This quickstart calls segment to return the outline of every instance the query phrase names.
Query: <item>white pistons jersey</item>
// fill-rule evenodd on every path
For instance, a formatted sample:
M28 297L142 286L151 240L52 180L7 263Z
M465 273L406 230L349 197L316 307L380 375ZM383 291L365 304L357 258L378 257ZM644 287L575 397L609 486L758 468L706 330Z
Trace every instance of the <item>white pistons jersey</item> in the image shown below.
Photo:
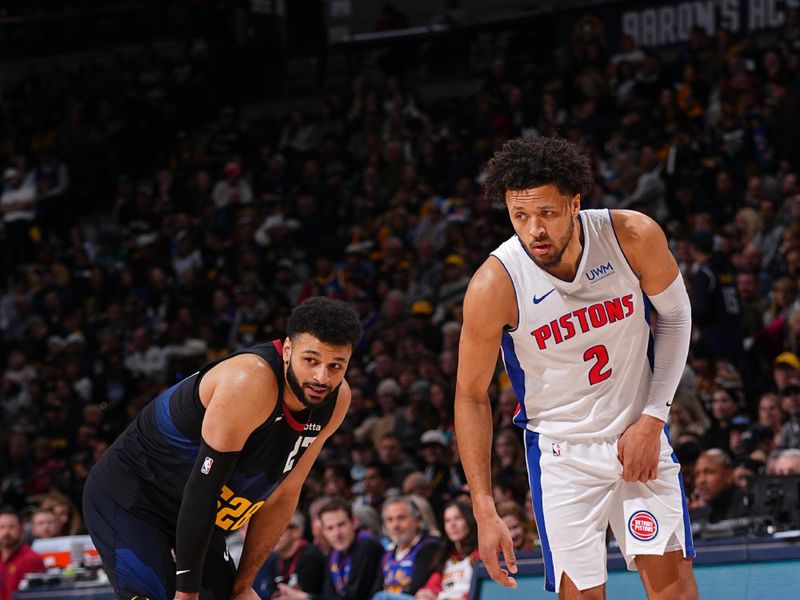
M575 441L618 437L639 418L645 406L652 373L652 338L649 323L649 303L621 249L608 210L583 210L578 214L583 233L583 249L576 275L572 281L561 280L538 267L516 234L491 253L503 264L513 283L518 309L518 326L503 333L502 352L505 367L520 403L515 421L519 426L555 439Z

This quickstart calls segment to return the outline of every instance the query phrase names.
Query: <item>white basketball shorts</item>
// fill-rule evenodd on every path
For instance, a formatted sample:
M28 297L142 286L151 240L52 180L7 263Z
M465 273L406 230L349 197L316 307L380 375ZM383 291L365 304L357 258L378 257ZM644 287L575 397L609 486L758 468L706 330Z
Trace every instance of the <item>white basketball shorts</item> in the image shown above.
M617 441L603 441L584 443L572 443L554 439L526 430L525 435L527 465L537 526L541 540L545 570L545 590L558 592L563 572L582 590L604 584L607 578L606 531L610 526L630 570L636 570L634 559L639 554L659 555L680 549L685 557L694 557L695 553L679 464L673 453L667 435L663 433L657 478L646 483L622 481L622 466L617 457Z

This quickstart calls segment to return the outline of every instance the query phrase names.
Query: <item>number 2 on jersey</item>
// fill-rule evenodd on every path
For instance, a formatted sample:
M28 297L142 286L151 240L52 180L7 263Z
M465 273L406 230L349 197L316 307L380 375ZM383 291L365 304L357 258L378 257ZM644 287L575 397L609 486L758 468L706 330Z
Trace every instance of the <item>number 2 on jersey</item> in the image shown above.
M607 348L603 345L596 345L587 349L584 353L583 357L584 361L588 362L592 360L596 361L594 365L590 368L588 376L590 385L596 384L606 380L611 376L613 370L609 367L606 371L602 370L608 366L609 358Z

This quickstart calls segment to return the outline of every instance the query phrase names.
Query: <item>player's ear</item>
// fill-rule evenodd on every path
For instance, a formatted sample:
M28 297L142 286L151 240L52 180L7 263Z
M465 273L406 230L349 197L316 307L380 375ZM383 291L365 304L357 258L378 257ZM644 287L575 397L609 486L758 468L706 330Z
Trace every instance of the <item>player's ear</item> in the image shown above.
M289 362L289 358L291 354L291 338L287 336L285 339L283 344L282 355L284 361L287 365Z
M571 210L573 217L577 215L580 210L580 203L581 197L580 193L574 195L570 201L571 205Z

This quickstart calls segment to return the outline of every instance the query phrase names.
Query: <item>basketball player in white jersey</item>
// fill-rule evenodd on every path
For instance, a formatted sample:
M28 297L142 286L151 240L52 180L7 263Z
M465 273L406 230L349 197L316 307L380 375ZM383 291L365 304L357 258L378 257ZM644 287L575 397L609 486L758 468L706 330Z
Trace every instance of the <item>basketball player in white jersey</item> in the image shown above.
M524 428L527 461L535 514L545 561L545 589L558 592L562 599L605 597L607 527L611 527L630 569L638 569L650 600L692 600L698 597L691 565L694 550L678 464L665 433L666 417L687 358L691 327L689 301L682 278L659 224L636 211L580 210L581 195L593 185L590 165L573 144L557 138L509 140L488 164L485 188L491 198L505 201L516 234L500 246L475 273L465 297L457 379L455 421L459 450L468 480L478 524L480 554L493 580L514 588L516 567L510 534L494 508L490 475L492 421L487 390L494 373L499 348L520 404L515 423ZM653 338L650 327L651 305L658 318ZM507 570L500 567L497 552L504 554Z

